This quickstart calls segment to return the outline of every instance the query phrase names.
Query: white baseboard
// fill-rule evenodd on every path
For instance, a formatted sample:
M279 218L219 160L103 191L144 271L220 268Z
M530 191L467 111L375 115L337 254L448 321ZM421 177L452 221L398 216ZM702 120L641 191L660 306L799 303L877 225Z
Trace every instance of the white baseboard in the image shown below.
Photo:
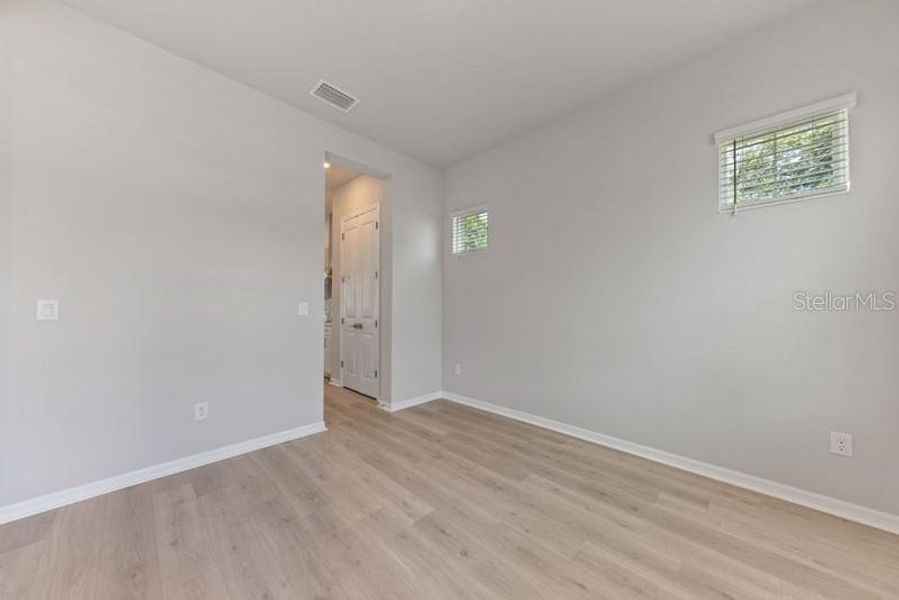
M387 410L395 412L442 398L461 404L567 435L779 499L893 533L899 534L899 515L884 512L747 474L688 458L524 412L448 392L435 392L395 403ZM0 525L142 483L264 448L315 434L327 430L323 421L298 428L246 441L161 464L0 508Z
M384 408L390 412L395 412L436 400L444 398L444 393L440 391L437 391L417 397L391 403L390 407L384 406Z
M84 485L49 494L0 508L0 525L75 503L84 500L230 458L325 431L325 422L321 421L301 427L245 441L116 476Z
M531 414L444 391L442 397L448 400L560 433L703 476L845 519L894 533L899 534L899 515L884 512L827 496L674 454Z

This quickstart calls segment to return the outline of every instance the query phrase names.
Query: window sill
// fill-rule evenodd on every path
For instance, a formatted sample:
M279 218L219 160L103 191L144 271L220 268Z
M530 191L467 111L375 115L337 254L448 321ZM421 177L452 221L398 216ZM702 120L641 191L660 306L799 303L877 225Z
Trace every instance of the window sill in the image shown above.
M785 198L774 199L755 202L747 204L737 205L735 209L733 206L719 206L719 214L731 214L738 212L777 205L802 202L814 199L834 196L846 194L851 190L848 184L844 187L828 191L807 194Z

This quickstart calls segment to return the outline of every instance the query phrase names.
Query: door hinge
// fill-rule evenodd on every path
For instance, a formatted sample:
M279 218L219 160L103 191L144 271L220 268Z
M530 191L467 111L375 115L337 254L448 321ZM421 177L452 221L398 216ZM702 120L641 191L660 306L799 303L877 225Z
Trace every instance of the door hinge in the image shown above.
M375 271L375 272L374 276L376 280L377 279L379 278L379 271Z
M345 322L345 318L341 317L341 324L344 324Z
M340 362L340 366L343 367L344 367L344 362L342 359Z
M378 320L376 319L374 323L374 325L377 329L378 325Z
M378 376L378 370L375 370L374 373L374 377L377 378Z
M341 234L341 239L344 240L345 240L345 233Z

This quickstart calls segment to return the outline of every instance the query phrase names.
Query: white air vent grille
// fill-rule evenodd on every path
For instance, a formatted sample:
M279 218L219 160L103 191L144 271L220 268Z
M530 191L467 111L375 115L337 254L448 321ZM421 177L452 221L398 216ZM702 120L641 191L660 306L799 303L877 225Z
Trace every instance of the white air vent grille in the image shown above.
M321 79L311 91L311 95L315 96L330 105L344 112L348 112L353 109L359 100L348 93L322 80Z

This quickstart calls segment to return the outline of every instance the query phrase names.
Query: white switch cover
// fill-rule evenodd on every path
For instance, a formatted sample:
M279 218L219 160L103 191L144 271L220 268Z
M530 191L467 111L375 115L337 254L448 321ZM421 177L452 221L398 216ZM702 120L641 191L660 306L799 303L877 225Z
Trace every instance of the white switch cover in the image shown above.
M462 368L461 364L455 364L454 367L454 374L458 376L462 374Z
M37 299L37 308L36 317L38 321L53 320L59 320L59 302L55 299Z
M299 311L299 316L308 316L309 314L309 306L308 302L301 302L300 304L299 302L299 306L298 313Z

